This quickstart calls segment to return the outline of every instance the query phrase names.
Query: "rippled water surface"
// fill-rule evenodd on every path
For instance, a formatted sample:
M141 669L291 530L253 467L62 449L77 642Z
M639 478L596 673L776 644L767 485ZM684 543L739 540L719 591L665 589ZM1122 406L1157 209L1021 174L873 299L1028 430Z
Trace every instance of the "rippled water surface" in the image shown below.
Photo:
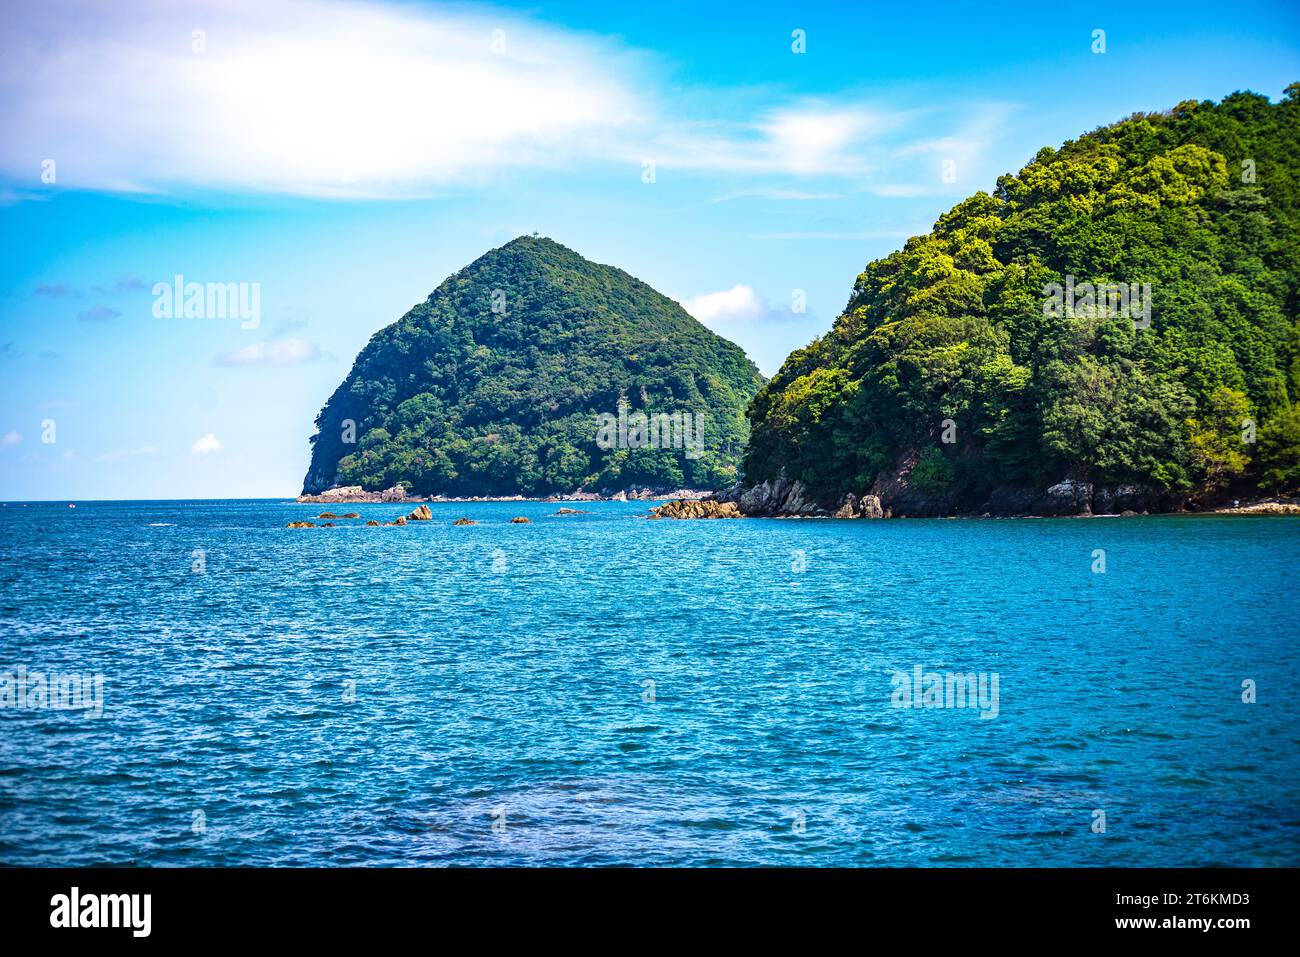
M103 673L104 716L11 706L0 710L0 864L283 865L419 864L870 865L1300 865L1300 745L1295 571L1300 564L1300 521L1269 517L987 521L644 521L645 503L584 504L591 514L558 517L549 503L434 504L434 521L397 528L284 528L321 508L275 502L9 504L0 509L0 671ZM892 673L924 671L998 674L998 711L892 707ZM374 505L341 508L386 521L407 509ZM1242 703L1242 680L1256 682L1258 703ZM1106 573L1093 573L1095 549L1105 550ZM1095 810L1105 811L1106 832L1093 833Z

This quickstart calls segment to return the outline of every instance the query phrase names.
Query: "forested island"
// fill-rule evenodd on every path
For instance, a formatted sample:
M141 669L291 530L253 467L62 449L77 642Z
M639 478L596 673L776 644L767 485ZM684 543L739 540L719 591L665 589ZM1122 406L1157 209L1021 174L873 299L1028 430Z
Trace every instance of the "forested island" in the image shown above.
M745 409L764 379L739 347L708 330L677 303L619 269L594 263L550 239L524 235L485 255L447 279L426 300L372 337L319 415L304 493L319 493L334 486L360 486L370 492L402 486L410 496L541 496L587 490L711 488L736 482L749 428Z
M1119 512L1203 507L1237 497L1295 493L1300 485L1300 84L1292 84L1279 104L1252 93L1237 93L1220 102L1184 102L1163 113L1139 114L1038 154L1019 174L1000 177L992 193L978 192L940 217L933 230L865 268L833 329L790 357L753 402L744 487L729 496L756 513L815 513L874 499L895 515Z

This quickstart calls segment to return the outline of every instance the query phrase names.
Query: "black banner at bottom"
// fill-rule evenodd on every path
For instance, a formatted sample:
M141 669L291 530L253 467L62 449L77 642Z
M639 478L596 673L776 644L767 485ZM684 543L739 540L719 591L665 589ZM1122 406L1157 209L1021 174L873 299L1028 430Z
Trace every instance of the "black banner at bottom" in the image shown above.
M0 869L0 916L7 941L66 938L70 944L276 943L339 945L456 927L494 942L563 934L578 938L613 928L650 943L680 944L687 927L693 943L716 937L730 942L796 933L805 940L831 933L875 940L949 940L954 933L972 943L1025 934L1051 940L1134 937L1185 942L1195 937L1224 947L1286 930L1297 869L1061 869L757 870L99 869Z

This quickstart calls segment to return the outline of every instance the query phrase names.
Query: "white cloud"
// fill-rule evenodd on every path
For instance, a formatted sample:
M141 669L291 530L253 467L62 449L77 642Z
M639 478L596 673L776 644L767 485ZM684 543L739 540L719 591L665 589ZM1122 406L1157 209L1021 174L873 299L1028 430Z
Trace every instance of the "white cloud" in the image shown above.
M228 366L286 366L299 364L316 359L320 354L317 346L311 342L297 337L278 341L260 341L226 354L217 357L216 364Z
M14 430L12 430L0 437L0 448L7 448L19 444L22 440L21 434Z
M964 180L1007 110L1001 105L964 109L949 125L927 122L924 141L907 143L902 136L919 113L851 95L771 103L757 90L670 88L654 58L613 40L540 23L515 12L389 2L346 3L341 0L200 0L182 5L165 0L120 0L109 6L82 0L42 0L41 4L0 3L0 172L19 186L38 184L33 156L55 158L59 186L130 192L268 192L335 198L429 197L458 185L486 183L509 168L569 167L585 160L625 167L632 183L647 158L666 171L848 180L853 186L937 178L931 167L952 155ZM772 198L817 198L835 193L830 191L772 187ZM203 30L204 53L192 50L195 29ZM494 31L500 31L504 49L494 49ZM63 294L52 285L42 295Z
M685 310L702 323L708 324L722 322L754 320L766 317L769 312L767 305L751 286L738 284L727 290L701 294L682 301Z
M475 178L496 168L558 161L637 116L643 99L630 80L635 67L622 52L606 41L561 32L508 14L333 0L209 0L181 5L165 0L126 0L106 6L75 0L45 0L40 4L4 4L0 11L0 102L0 168L20 181L35 180L32 155L55 158L59 185L129 191L170 190L187 186L328 196L427 195L438 183ZM202 28L205 52L193 52L193 30ZM504 50L494 49L494 30L503 30Z
M191 447L191 452L196 455L212 453L221 450L222 446L218 439L212 433L208 433L193 443Z
M863 178L872 175L876 165L875 154L884 154L884 146L876 141L905 122L906 114L878 109L867 105L829 106L819 101L809 101L764 112L752 121L737 123L666 120L642 148L648 158L665 167L753 174L781 174L798 177L821 176Z
M855 148L868 136L877 135L896 124L896 118L860 109L825 110L821 109L786 110L776 114L759 126L766 136L769 154L781 168L799 174L835 173L852 175L864 172L864 165Z

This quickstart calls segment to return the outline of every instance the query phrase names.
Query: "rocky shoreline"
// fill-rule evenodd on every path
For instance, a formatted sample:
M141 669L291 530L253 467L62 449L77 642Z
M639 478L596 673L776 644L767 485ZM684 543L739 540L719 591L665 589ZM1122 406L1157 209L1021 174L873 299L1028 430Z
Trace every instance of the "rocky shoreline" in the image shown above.
M702 500L714 495L712 491L701 489L685 489L667 490L635 487L621 490L592 492L583 490L540 497L515 496L475 496L465 497L434 495L426 497L408 496L404 487L399 485L382 491L366 491L360 486L345 486L329 489L317 494L301 494L296 498L297 503L326 505L392 503L442 503L513 502L525 501L556 502Z
M1136 485L1096 486L1083 480L1065 479L1045 489L1004 487L995 489L977 505L958 496L928 496L896 475L891 480L878 480L867 493L844 492L829 497L813 495L801 480L791 480L783 473L776 479L748 487L741 485L718 491L698 502L672 502L652 510L651 518L720 518L743 517L869 519L913 517L1008 518L1045 517L1117 517L1156 514L1239 514L1300 515L1300 499L1260 497L1248 500L1226 498L1218 502L1192 502L1173 494Z
M1066 479L1045 489L1005 487L995 489L976 507L956 496L927 496L896 477L891 481L878 480L868 492L815 497L801 480L791 480L783 473L774 481L713 491L682 489L669 492L643 488L606 492L581 491L538 498L519 496L497 497L408 497L401 485L379 492L368 492L358 486L334 488L317 495L300 495L296 502L320 504L409 504L432 503L655 501L663 503L649 510L649 519L806 518L877 519L914 517L947 518L1117 517L1154 514L1300 515L1300 499L1271 497L1194 503L1172 494L1135 485L1097 486L1082 480ZM399 525L411 520L427 520L428 505L421 505L414 514L386 524ZM320 518L353 518L357 515L335 516L326 512ZM294 527L309 527L315 523L294 523ZM577 510L561 509L557 514L573 513Z

